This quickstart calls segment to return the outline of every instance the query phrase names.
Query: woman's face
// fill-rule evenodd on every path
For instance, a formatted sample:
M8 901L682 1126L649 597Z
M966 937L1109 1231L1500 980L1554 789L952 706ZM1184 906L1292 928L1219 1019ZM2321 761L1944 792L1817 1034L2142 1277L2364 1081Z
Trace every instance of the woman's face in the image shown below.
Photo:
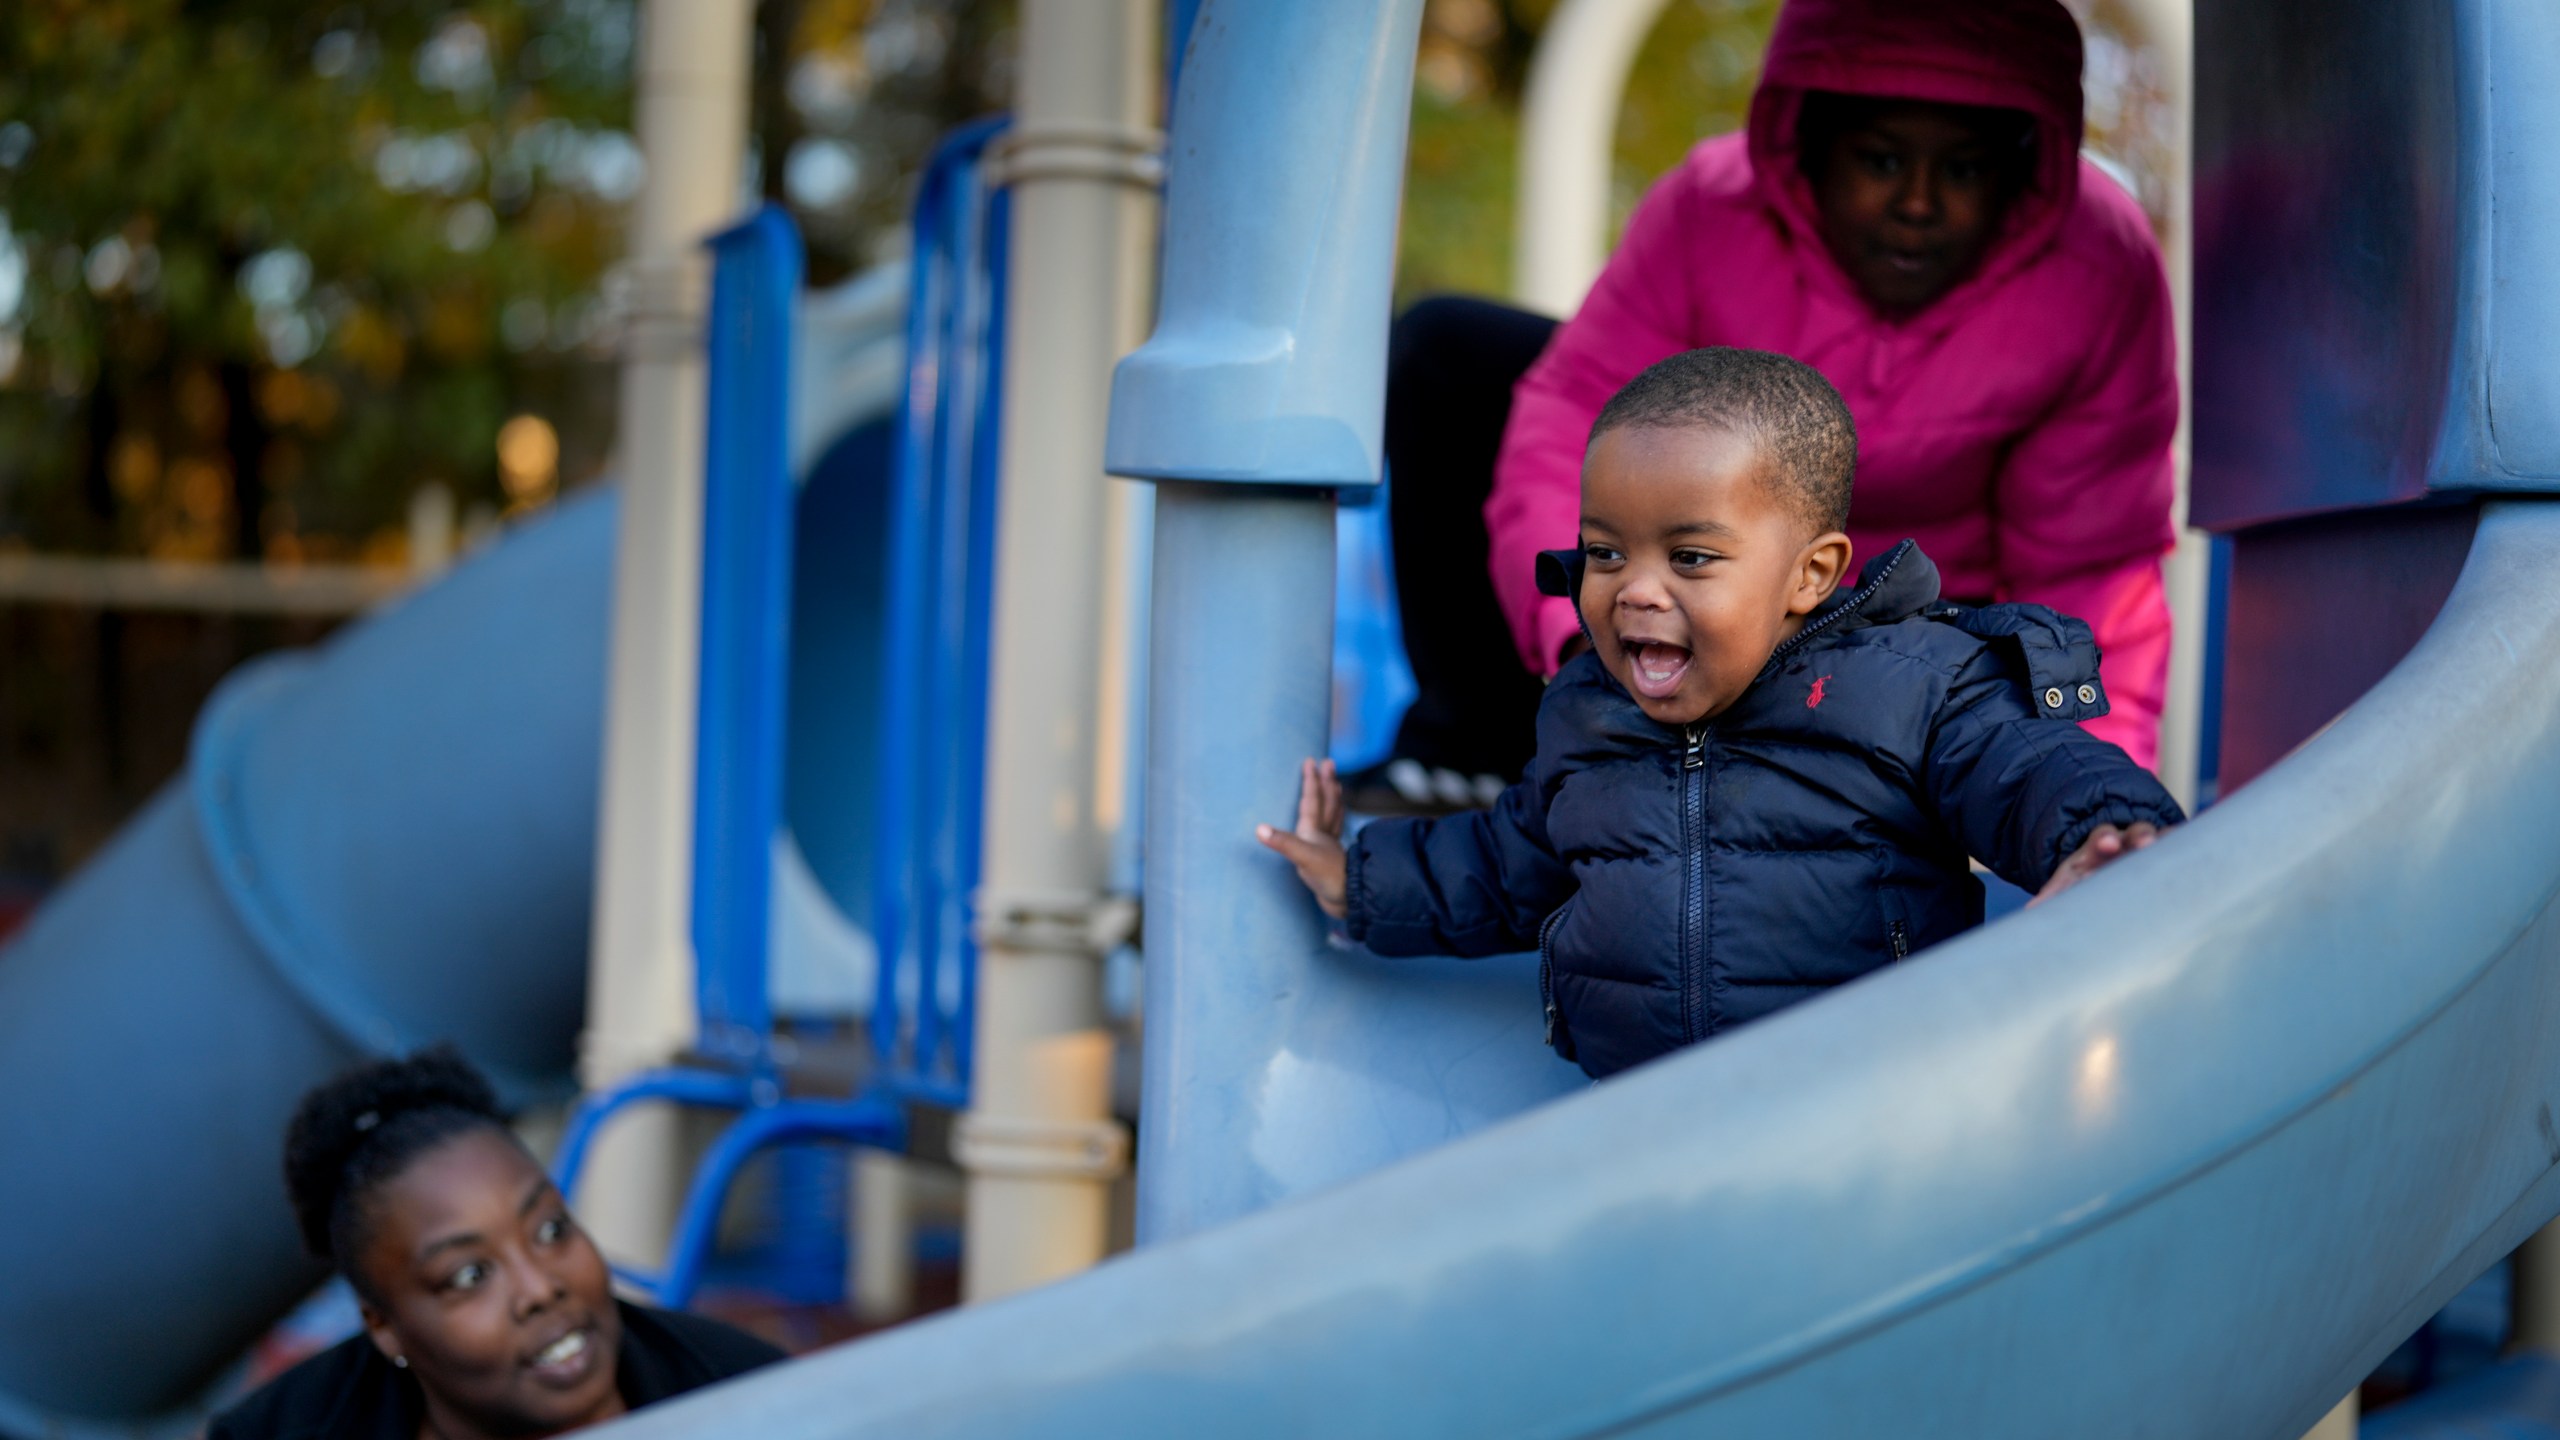
M2024 157L2014 141L2022 116L1925 102L1901 101L1858 107L1849 122L1832 131L1808 164L1826 247L1879 312L1899 318L1914 313L1946 294L1975 269L1995 235L2007 204L2024 179Z
M476 1435L546 1435L601 1421L624 1409L615 1380L621 1329L606 1264L547 1177L511 1136L494 1129L474 1129L429 1150L366 1198L370 1236L356 1257L368 1331L385 1356L404 1359L426 1397L429 1421L449 1440Z

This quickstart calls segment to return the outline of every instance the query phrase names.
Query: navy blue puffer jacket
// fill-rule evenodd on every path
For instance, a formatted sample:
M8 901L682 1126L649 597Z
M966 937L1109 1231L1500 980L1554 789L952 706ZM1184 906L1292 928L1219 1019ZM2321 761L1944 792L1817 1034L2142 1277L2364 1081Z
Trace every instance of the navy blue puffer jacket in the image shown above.
M2181 811L2152 775L2072 721L2105 712L2095 647L2085 624L2031 604L1967 608L1940 602L1936 567L1907 540L1813 616L1727 712L1683 730L1653 722L1589 652L1566 665L1542 700L1536 761L1493 809L1432 820L1377 820L1352 838L1348 867L1349 933L1376 953L1478 956L1538 948L1551 1044L1601 1078L1815 995L1981 923L1984 891L1967 858L2032 891L2102 822L2177 824ZM1550 589L1578 590L1579 554L1552 552Z

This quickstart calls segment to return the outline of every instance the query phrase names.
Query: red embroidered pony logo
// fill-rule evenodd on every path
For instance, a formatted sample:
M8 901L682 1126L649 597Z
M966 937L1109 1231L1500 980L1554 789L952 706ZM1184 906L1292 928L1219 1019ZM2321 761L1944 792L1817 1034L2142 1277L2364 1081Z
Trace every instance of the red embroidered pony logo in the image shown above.
M1808 709L1817 708L1825 698L1825 688L1831 676L1824 675L1814 679L1806 703Z

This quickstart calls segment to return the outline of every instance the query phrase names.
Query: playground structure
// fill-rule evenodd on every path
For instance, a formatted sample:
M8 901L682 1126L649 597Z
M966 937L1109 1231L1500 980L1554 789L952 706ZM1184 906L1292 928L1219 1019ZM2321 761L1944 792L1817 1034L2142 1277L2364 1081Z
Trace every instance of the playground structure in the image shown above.
M1375 482L1387 274L1418 1L1309 0L1178 13L1160 320L1112 391L1111 467L1157 481L1146 819L1148 948L1139 1254L1014 1300L961 1312L632 1417L629 1435L1072 1434L2298 1435L2447 1296L2560 1210L2554 889L2560 872L2560 608L2549 396L2558 170L2537 161L2560 22L2519 0L2376 0L2307 17L2253 0L2199 6L2195 517L2230 536L2221 806L2070 896L1829 998L1592 1091L1540 1048L1521 966L1419 967L1328 951L1296 886L1249 843L1327 735L1334 491ZM0 956L0 1155L0 1260L0 1430L118 1432L172 1409L310 1282L266 1176L278 1120L298 1090L345 1061L451 1034L522 1095L568 1074L594 850L609 504L577 506L327 648L239 676L205 716L191 773ZM1043 1018L1011 1093L1072 1107L976 1125L979 1158L1053 1229L1012 1272L1031 1275L1075 1249L1116 1155L1092 1076L1090 971L1109 926L1095 831L1075 827L1069 891L1030 886L1001 967L1078 995ZM1045 117L1027 77L1024 154L1129 185L1128 132ZM814 843L800 863L853 915L851 873L891 875L884 858ZM820 507L813 477L797 546L854 545L882 511ZM790 804L822 683L791 656ZM831 408L825 437L879 423L876 406ZM1067 618L1092 645L1112 607L1098 600ZM990 805L1038 790L990 767ZM1040 434L1008 395L1004 434Z

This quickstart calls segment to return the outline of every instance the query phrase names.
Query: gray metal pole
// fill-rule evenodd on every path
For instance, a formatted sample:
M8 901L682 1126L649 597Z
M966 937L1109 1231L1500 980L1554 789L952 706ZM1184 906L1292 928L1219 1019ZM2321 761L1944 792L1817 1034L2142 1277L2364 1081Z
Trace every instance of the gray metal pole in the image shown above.
M1104 1022L1101 957L1126 934L1130 906L1108 896L1113 796L1100 783L1125 744L1111 687L1117 548L1127 497L1104 476L1102 460L1111 366L1143 330L1161 137L1151 128L1158 69L1152 0L1028 0L1022 10L1022 69L1015 124L994 151L997 176L1014 187L982 879L975 906L981 943L972 1103L954 1133L954 1155L969 1175L963 1293L974 1301L1037 1285L1094 1264L1107 1250L1111 1185L1126 1169L1127 1135L1110 1113L1111 1036Z

